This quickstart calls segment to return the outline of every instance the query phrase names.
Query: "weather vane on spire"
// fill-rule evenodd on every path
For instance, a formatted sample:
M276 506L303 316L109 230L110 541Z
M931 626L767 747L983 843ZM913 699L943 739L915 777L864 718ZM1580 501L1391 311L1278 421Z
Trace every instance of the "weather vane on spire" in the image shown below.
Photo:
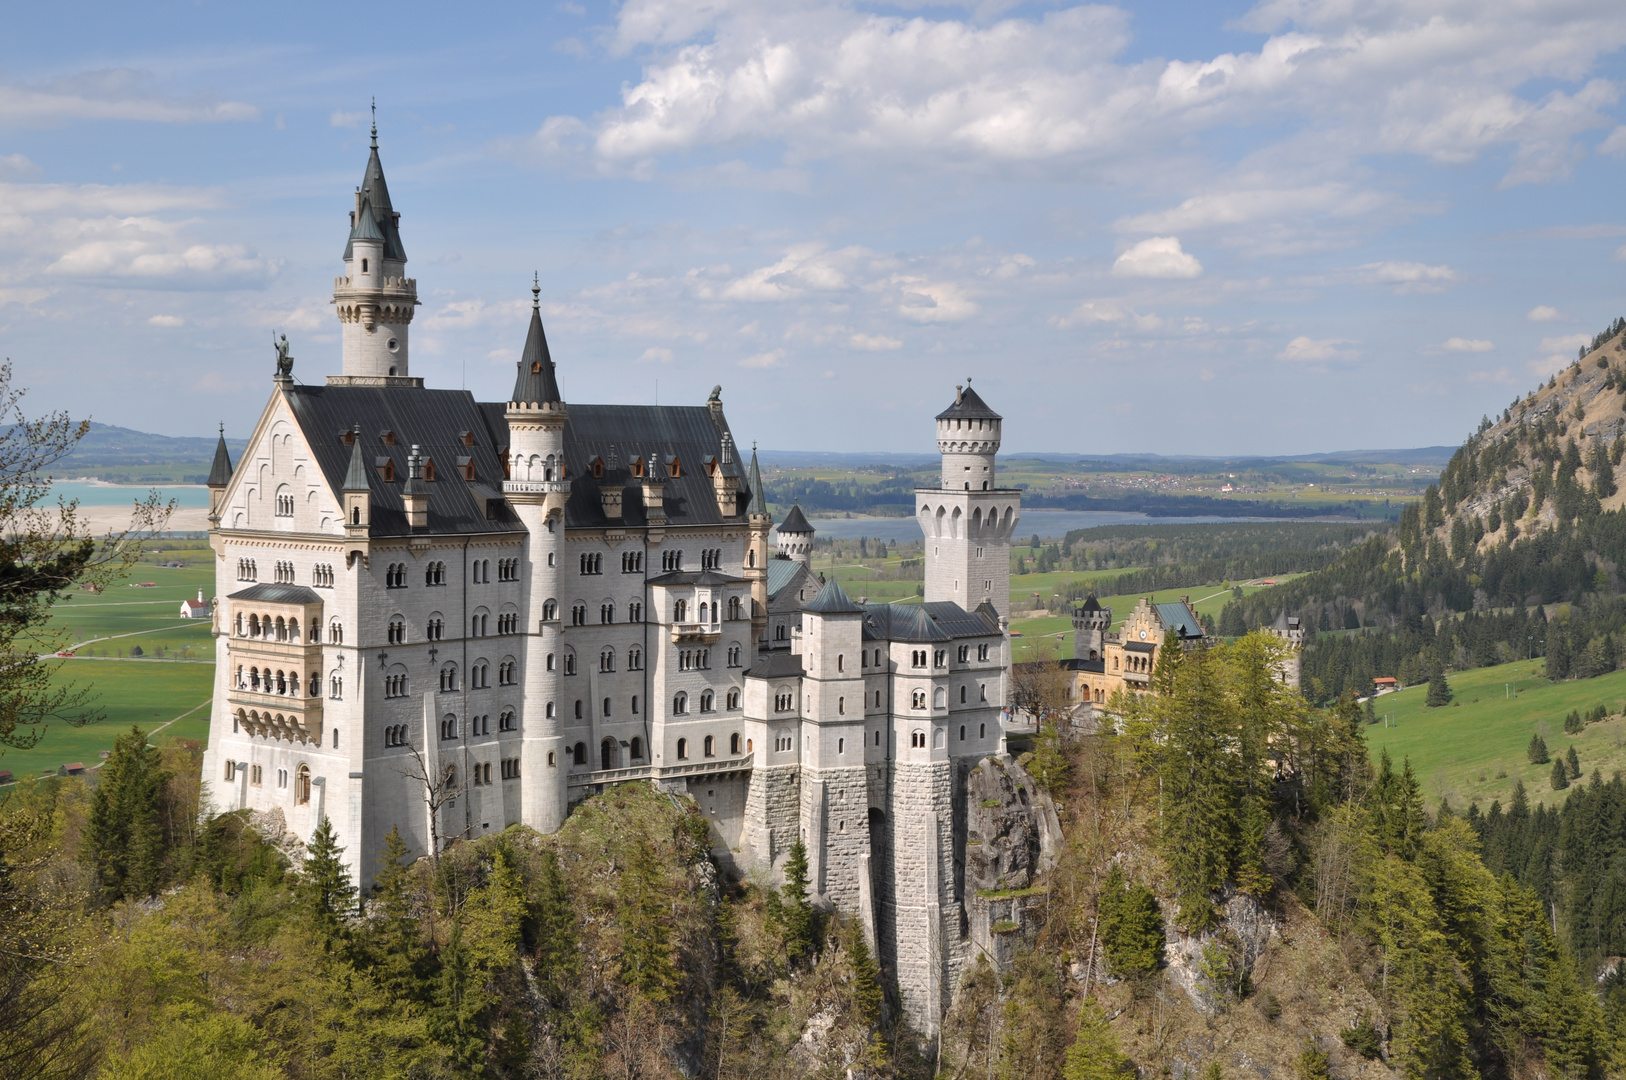
M372 148L377 149L376 103L376 95L371 98L371 109L372 119L371 128Z
M539 310L539 298L540 294L539 279L539 272L533 271L533 310Z

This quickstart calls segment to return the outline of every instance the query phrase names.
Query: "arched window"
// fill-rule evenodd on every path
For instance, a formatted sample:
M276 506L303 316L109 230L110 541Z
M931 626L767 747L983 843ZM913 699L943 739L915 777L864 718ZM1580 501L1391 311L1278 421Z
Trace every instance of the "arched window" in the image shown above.
M838 653L837 658L837 668L838 672L844 671L844 655Z
M557 601L550 599L543 602L541 617L543 621L550 622L557 620Z
M644 756L642 741L640 736L635 736L630 740L629 753L629 757L633 760L642 760Z
M394 616L389 621L387 631L387 639L389 644L400 644L405 642L405 628L404 619L400 616Z
M728 619L731 621L742 619L742 607L740 597L731 597L728 602Z
M673 620L680 623L686 621L687 615L687 606L685 600L679 599L674 603L674 613Z
M615 739L606 737L601 742L600 769L609 770L615 767L615 755L617 744Z
M243 614L240 612L235 615L235 632L237 636L245 636L246 630L246 626Z
M726 699L726 708L730 711L738 710L740 706L740 691L737 689L731 689L727 692Z
M714 741L714 737L710 735L706 735L703 741L703 752L705 757L711 757L715 756Z
M926 709L926 694L924 690L917 689L912 692L912 709Z
M713 711L714 701L713 691L708 689L702 692L700 698L700 711L704 713Z
M687 694L680 692L675 695L673 702L673 714L684 714L687 710Z
M310 770L308 765L301 764L296 772L295 793L295 800L297 804L309 804L311 792Z
M946 690L942 687L937 687L934 696L934 705L937 709L946 707Z
M729 751L730 755L737 755L740 753L741 737L737 732L730 735L730 746Z
M840 754L844 754L844 745L845 741L844 738L838 738L837 753Z
M686 760L688 755L687 752L687 739L681 738L677 740L676 755L679 760Z
M585 766L587 761L587 751L585 742L579 742L573 746L573 763L578 766Z
M926 746L926 737L924 732L920 730L916 730L911 733L911 747L916 748L922 748Z
M643 670L643 656L641 648L637 646L633 646L628 649L627 666L627 670L632 671Z
M329 627L329 644L343 644L343 631L341 622L336 617L330 620Z
M602 701L601 716L608 719L612 714L612 699L606 696Z
M613 647L607 646L601 651L600 658L600 672L614 672L616 655Z
M709 608L707 602L702 602L699 606L699 617L698 622L705 623L709 621L708 616Z

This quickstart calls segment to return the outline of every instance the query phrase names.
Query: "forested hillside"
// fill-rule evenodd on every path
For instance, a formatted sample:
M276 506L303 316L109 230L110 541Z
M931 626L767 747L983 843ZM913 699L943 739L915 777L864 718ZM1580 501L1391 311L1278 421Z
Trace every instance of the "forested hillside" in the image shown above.
M1320 633L1305 653L1306 692L1324 703L1349 686L1363 693L1379 674L1419 682L1435 668L1446 670L1485 665L1531 654L1546 657L1550 678L1583 677L1616 668L1626 635L1626 493L1618 477L1626 444L1626 321L1617 321L1601 334L1575 363L1480 427L1461 447L1422 501L1404 510L1393 536L1375 536L1324 567L1275 589L1228 604L1219 621L1220 633L1233 635L1272 622L1284 608Z
M198 819L197 745L124 738L94 787L81 778L31 779L0 800L0 893L11 934L0 956L0 1077L96 1077L112 1080L495 1077L956 1078L1118 1080L1135 1075L1470 1080L1544 1076L1600 1080L1626 1067L1626 985L1592 978L1620 950L1623 784L1592 778L1561 811L1428 812L1409 767L1369 761L1353 696L1319 711L1274 678L1285 646L1265 634L1163 658L1156 695L1114 701L1115 722L1086 733L1047 724L1028 764L1060 811L1065 839L1057 866L1038 884L1039 918L1002 972L980 958L967 971L937 1039L907 1029L857 927L818 910L808 889L805 860L793 853L783 882L731 879L711 856L707 825L692 803L630 783L586 801L553 837L516 827L411 863L392 835L376 888L357 897L326 829L303 849L271 819L229 814Z

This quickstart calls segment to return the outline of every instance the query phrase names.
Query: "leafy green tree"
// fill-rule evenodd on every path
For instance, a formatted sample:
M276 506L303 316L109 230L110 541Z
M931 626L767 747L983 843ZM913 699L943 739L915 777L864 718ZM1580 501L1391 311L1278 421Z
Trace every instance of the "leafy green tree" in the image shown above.
M1158 969L1164 961L1165 929L1155 895L1144 884L1127 882L1120 867L1115 862L1098 898L1098 932L1112 971L1128 976L1148 974Z
M83 851L87 862L95 869L104 889L116 897L152 896L163 883L164 844L161 799L169 775L161 769L159 750L147 744L145 734L135 726L116 740L112 753L100 769L83 838Z
M346 936L346 919L355 912L355 891L347 868L341 858L344 849L338 845L329 818L323 815L307 847L307 853L296 882L296 892L318 938L330 950Z
M1550 781L1553 790L1562 790L1569 787L1569 776L1562 760L1553 760Z

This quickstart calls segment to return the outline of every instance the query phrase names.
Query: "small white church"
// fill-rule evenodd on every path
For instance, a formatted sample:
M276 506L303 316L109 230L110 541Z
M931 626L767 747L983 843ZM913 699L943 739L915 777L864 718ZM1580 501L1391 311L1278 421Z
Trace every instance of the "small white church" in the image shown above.
M796 839L805 841L819 900L861 921L916 1027L932 1033L972 948L967 944L966 777L986 757L1001 754L1009 665L1009 541L1019 516L1018 492L996 484L1001 418L966 386L934 420L942 464L941 485L916 493L926 564L924 604L863 604L808 569L814 530L796 507L774 533L754 451L743 461L718 391L696 406L567 404L534 296L529 328L511 393L491 403L467 391L429 388L410 372L409 331L418 298L379 157L377 133L355 198L333 303L342 326L342 368L319 384L295 383L284 346L268 400L239 462L231 463L222 435L208 484L218 598L209 612L219 647L205 773L216 809L276 812L304 839L326 815L363 886L392 827L420 852L518 824L555 831L578 802L612 784L644 780L692 798L712 825L718 854L742 867L779 867Z

